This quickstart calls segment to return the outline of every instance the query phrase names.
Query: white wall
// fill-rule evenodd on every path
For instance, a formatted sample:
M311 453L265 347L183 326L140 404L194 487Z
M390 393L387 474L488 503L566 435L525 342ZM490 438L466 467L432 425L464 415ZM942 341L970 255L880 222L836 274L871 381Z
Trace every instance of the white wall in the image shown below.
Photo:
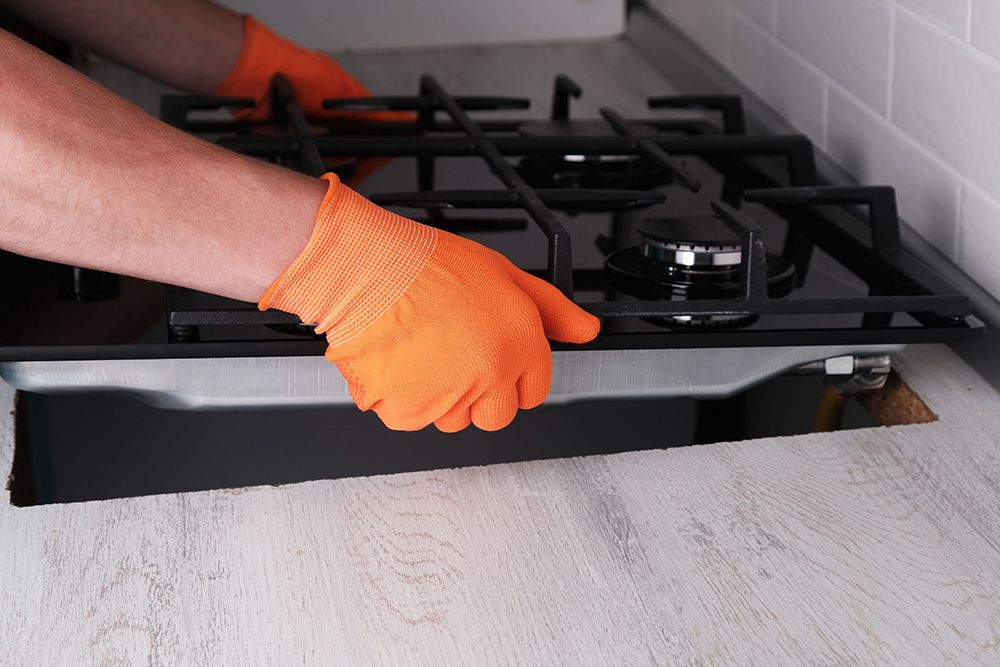
M624 0L419 0L292 0L280 3L266 0L221 0L225 4L240 11L252 13L278 32L311 47L332 50L401 48L608 37L621 33L624 27Z
M1000 297L1000 0L649 0L667 18L678 25L773 107L863 182L896 185L903 217L995 296Z

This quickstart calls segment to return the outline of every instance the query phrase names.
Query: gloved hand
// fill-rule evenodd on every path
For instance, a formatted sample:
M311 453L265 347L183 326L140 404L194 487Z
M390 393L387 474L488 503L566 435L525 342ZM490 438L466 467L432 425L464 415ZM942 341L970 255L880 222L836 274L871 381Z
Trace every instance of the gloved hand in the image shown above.
M372 94L330 57L318 51L306 49L291 41L279 36L249 15L245 15L243 44L236 62L226 78L214 93L219 96L254 98L256 105L251 109L241 110L235 114L238 118L250 120L267 120L271 114L270 85L275 74L281 73L288 79L294 91L296 101L308 118L395 121L411 121L416 116L407 112L356 112L323 109L323 99L341 97L367 97Z
M361 410L374 410L389 429L418 430L433 422L443 432L457 432L472 423L484 430L499 430L510 423L519 409L531 409L544 401L551 384L551 351L545 338L581 344L596 337L600 321L571 302L549 283L521 271L499 253L474 242L410 220L378 207L328 174L329 186L308 245L260 299L259 309L275 308L298 315L304 322L317 323L316 332L325 333L329 344L326 358L336 363L348 382L352 396Z

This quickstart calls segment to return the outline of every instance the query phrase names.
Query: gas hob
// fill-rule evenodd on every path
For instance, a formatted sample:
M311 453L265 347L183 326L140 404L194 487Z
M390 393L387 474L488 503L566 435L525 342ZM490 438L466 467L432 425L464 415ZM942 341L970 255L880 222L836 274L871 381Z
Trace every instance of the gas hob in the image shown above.
M982 325L972 316L968 299L902 248L892 187L827 187L818 183L812 143L802 135L748 135L738 96L674 96L649 98L650 117L627 119L609 107L597 118L575 118L571 101L585 92L567 75L555 78L549 117L510 117L529 108L526 98L456 94L425 75L417 95L327 100L330 109L412 111L414 122L381 123L346 121L312 124L295 105L289 85L279 76L273 83L273 119L252 125L229 117L249 100L165 95L161 108L163 120L225 147L316 176L330 170L377 203L434 226L473 238L504 253L522 268L542 276L602 320L602 334L587 346L554 345L553 402L608 396L725 396L776 374L803 367L849 375L908 344L967 340L981 335ZM167 407L247 407L347 402L351 399L336 369L321 358L326 342L293 316L189 290L7 255L0 256L0 279L33 287L0 311L0 375L19 388L46 392L116 389Z

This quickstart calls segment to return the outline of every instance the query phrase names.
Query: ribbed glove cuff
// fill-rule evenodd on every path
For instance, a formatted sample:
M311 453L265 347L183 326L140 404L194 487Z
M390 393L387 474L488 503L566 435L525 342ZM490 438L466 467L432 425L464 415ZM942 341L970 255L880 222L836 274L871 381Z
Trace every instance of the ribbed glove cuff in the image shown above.
M257 305L262 310L273 308L296 314L306 323L316 323L316 333L325 333L331 347L345 343L360 334L391 307L411 285L433 254L438 240L437 230L395 214L372 203L339 181L337 176L331 173L323 176L330 184L320 207L313 232L305 249L270 287Z

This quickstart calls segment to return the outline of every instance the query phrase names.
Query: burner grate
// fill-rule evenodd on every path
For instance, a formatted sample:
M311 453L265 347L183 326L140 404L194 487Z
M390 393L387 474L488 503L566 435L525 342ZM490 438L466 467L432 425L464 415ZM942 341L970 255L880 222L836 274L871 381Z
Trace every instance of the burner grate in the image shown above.
M429 224L494 231L524 228L524 221L495 217L457 220L445 213L474 209L517 209L546 235L546 267L530 271L545 278L572 299L575 286L591 293L609 289L601 270L574 267L570 230L554 213L623 212L661 204L666 198L661 189L532 188L508 157L555 159L568 155L636 157L663 174L664 181L696 194L703 184L684 159L695 158L724 175L720 200L707 203L738 239L742 252L738 297L720 299L578 301L582 307L609 322L712 316L755 316L755 327L739 330L645 331L612 326L587 348L624 349L674 347L899 343L967 339L979 335L982 325L970 315L969 299L901 248L894 191L889 187L827 187L818 184L812 143L802 135L749 136L738 96L678 96L649 98L650 109L702 110L705 117L627 119L610 107L600 109L608 133L596 135L523 136L518 129L539 119L472 119L471 112L528 109L526 98L488 95L453 95L432 76L422 76L418 95L325 100L326 109L414 111L415 121L387 122L341 121L316 129L295 102L291 86L280 74L272 83L272 116L267 122L192 119L193 111L247 108L252 100L185 95L164 96L161 106L163 120L188 131L212 135L217 144L242 153L291 165L315 177L328 170L327 158L408 157L416 159L418 191L372 194L371 199L380 205L423 209ZM793 264L800 286L808 273L814 248L820 248L869 285L868 294L826 297L770 297L767 292L766 257L761 226L742 207L744 203L762 204L789 223L781 256ZM283 327L300 324L294 316L245 308L202 308L173 288L168 320L175 356L229 356L225 340L202 341L201 327ZM435 188L435 159L446 157L479 157L502 183L503 189L445 190ZM233 343L232 355L314 353L313 341L253 340L244 336ZM549 123L570 123L570 103L584 91L573 79L561 74L555 79ZM803 327L788 326L788 316L828 316ZM855 206L868 208L867 229L860 225ZM281 133L255 133L260 124L281 127ZM860 315L860 324L844 324L841 315ZM764 324L767 316L776 316L775 325Z
M188 120L190 110L246 106L246 100L181 96L164 99L163 114L168 121L191 131L221 131L229 134L216 140L220 145L254 156L295 161L307 173L317 176L326 171L325 157L406 156L417 158L419 191L375 194L371 199L382 205L424 209L433 223L445 224L444 210L501 208L522 209L544 233L548 241L546 279L572 298L575 277L569 232L552 211L619 211L661 203L665 195L657 190L550 189L530 187L506 157L550 157L570 154L638 156L657 166L675 183L697 193L702 185L678 156L694 156L759 187L749 190L729 188L712 208L740 240L743 255L738 299L602 301L579 304L597 316L610 319L704 316L863 314L862 330L872 337L874 323L882 323L887 337L905 338L907 327L889 327L893 313L909 313L921 324L912 330L972 331L968 299L899 248L899 226L892 188L838 188L818 186L812 143L802 135L746 136L741 101L730 96L683 96L650 98L650 108L704 110L721 116L721 130L701 119L629 121L609 107L600 110L609 132L604 136L508 136L526 121L473 121L468 112L528 108L527 99L496 96L453 96L432 76L421 77L419 95L327 100L324 106L330 109L415 111L417 122L341 124L336 133L316 134L294 101L289 83L279 76L273 81L274 123L287 127L292 135L250 135L238 121L209 122ZM825 248L872 286L870 295L826 298L772 298L767 295L764 246L760 227L738 208L742 201L763 203L791 218L783 256L794 263L799 277L806 274L814 245ZM482 158L507 189L503 190L434 190L434 157L469 156ZM191 341L190 329L203 326L295 323L295 317L245 310L218 311L176 310L169 321ZM582 95L582 88L566 75L555 79L551 120L568 122L570 99ZM848 233L843 226L846 211L822 211L819 205L868 206L870 240ZM664 334L632 334L645 344L675 346L678 331ZM771 344L782 344L790 331L775 329ZM682 335L732 336L733 332L686 332ZM633 127L654 127L658 134L635 134ZM436 116L440 111L449 119L444 124Z

